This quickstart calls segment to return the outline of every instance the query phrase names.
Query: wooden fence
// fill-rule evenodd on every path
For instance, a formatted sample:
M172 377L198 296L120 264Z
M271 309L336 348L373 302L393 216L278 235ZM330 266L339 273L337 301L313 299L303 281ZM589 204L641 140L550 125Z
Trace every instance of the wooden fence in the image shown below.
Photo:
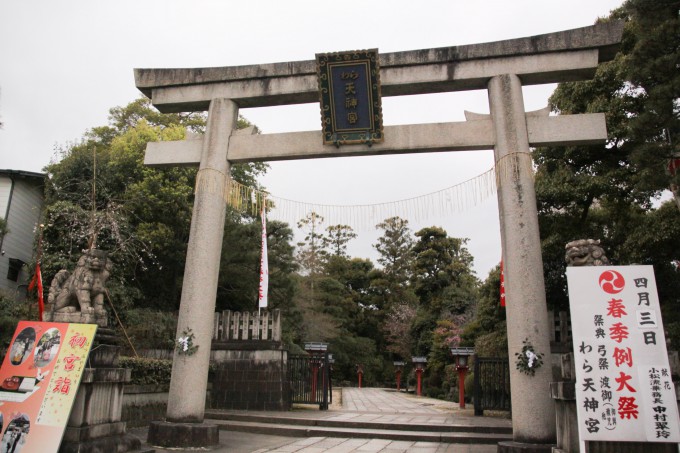
M235 312L228 310L215 313L213 340L223 341L254 340L281 341L281 315L280 310L276 309L275 310L249 313L250 312Z
M555 343L559 343L571 345L572 340L571 325L569 312L565 311L561 311L557 312L549 311L548 315L551 322L551 336L550 340Z

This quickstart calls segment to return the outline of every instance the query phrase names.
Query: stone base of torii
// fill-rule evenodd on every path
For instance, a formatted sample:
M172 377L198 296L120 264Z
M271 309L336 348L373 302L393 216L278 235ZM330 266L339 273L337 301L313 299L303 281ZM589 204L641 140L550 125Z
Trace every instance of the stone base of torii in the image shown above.
M207 130L203 139L148 144L145 162L151 166L197 165L203 185L197 187L178 324L178 335L191 328L199 351L190 357L175 354L166 423L156 423L148 442L155 444L161 437L181 428L193 433L197 445L211 438L212 427L204 424L205 394L225 210L224 196L231 163L240 162L364 155L494 149L506 288L509 357L522 350L523 342L528 340L539 353L549 354L549 331L530 147L603 143L607 138L604 114L551 116L525 113L521 86L590 79L599 63L612 59L621 39L623 23L611 22L579 29L491 43L383 54L379 57L382 96L394 96L477 89L488 89L491 115L469 115L466 122L384 127L384 143L336 147L323 145L321 131L243 136L234 130L239 108L319 102L316 61L305 61L235 67L184 69L135 69L136 85L161 112L209 111ZM549 365L528 376L511 367L511 393L513 412L513 442L499 445L499 451L546 451L555 441L555 409L548 386L552 379Z

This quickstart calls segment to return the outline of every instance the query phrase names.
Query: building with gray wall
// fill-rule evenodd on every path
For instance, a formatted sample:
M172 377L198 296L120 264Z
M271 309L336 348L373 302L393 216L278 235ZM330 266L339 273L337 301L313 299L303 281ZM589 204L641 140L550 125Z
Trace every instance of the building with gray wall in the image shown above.
M35 232L40 222L44 201L43 187L46 174L15 170L0 170L0 216L6 220L9 232L0 240L0 290L20 298L26 296L26 289L31 277L27 265L31 264L35 258L34 251Z

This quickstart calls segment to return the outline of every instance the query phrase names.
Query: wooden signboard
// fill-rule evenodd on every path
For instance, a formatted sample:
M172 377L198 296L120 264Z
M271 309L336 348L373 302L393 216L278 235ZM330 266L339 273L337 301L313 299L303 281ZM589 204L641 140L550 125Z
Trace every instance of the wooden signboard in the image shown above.
M86 364L97 326L93 324L75 324L21 321L18 325L0 371L0 452L23 453L37 452L50 453L58 451Z
M592 441L680 442L680 425L674 386L672 382L658 295L652 266L585 266L567 268L567 272L576 370L576 400L580 440Z

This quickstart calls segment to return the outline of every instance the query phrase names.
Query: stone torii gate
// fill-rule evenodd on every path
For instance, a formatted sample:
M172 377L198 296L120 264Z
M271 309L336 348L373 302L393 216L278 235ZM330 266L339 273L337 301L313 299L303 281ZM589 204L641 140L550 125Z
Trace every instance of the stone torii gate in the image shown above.
M549 333L530 146L598 144L607 139L604 114L548 116L548 110L525 113L521 86L590 79L599 63L612 59L621 39L622 23L607 23L573 30L490 43L380 54L382 96L393 96L480 89L488 89L490 115L467 114L465 122L394 126L384 128L384 142L369 145L323 146L321 131L254 135L242 134L234 130L239 108L319 102L316 61L305 61L233 67L189 69L135 69L136 85L161 112L209 111L205 137L191 140L149 143L144 163L151 166L199 166L198 178L210 184L197 184L178 323L178 335L191 328L199 349L191 356L175 353L166 422L154 422L148 440L155 445L177 446L162 440L190 427L193 447L216 441L216 430L206 439L196 433L214 428L204 423L205 396L225 212L224 190L232 163L385 154L494 149L506 289L509 357L513 358L526 338L539 353L550 354ZM542 451L555 440L555 415L548 385L552 378L549 364L538 369L533 377L523 374L510 365L513 415L513 442L499 446L499 451Z

